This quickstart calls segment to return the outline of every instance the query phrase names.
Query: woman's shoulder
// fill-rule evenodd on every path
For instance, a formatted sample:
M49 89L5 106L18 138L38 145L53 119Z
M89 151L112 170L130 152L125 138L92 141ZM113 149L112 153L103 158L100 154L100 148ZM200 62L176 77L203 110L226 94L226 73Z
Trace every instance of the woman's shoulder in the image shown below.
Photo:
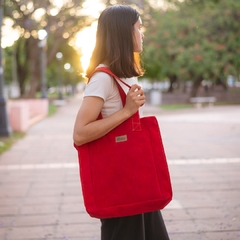
M105 72L100 70L100 71L95 72L92 76L90 80L94 82L96 82L106 83L104 82L108 83L113 82L114 78L109 74ZM121 78L123 81L131 85L134 84L138 83L138 78L136 77L132 77L128 78ZM107 66L103 64L99 64L96 69L99 68L103 67L107 67Z
M112 77L108 74L104 72L100 71L96 72L92 75L92 76L90 80L92 81L92 80L107 81L111 81Z
M99 71L94 73L89 80L84 92L85 94L85 96L98 96L104 99L105 100L114 92L116 91L116 85L114 79L108 74L104 72Z
M98 71L96 72L92 75L90 80L93 81L108 82L112 81L113 77L112 79L112 76L111 76L105 72L101 71ZM96 69L100 67L107 67L103 64L100 64Z
M94 73L89 80L87 85L85 89L86 92L99 91L107 93L113 91L111 90L115 88L115 82L113 78L113 77L106 73L101 71L98 71Z

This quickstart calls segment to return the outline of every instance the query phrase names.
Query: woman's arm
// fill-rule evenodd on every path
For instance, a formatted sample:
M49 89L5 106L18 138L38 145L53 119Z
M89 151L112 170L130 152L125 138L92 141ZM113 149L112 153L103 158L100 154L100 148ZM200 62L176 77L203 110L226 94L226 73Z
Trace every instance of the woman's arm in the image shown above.
M74 143L78 146L97 139L103 136L123 122L134 114L138 109L141 106L145 103L145 97L143 91L139 85L136 84L132 86L127 95L126 102L125 106L120 110L113 114L103 119L97 120L97 118L103 106L104 102L102 98L98 97L85 97L79 110L76 119L74 127L73 136Z

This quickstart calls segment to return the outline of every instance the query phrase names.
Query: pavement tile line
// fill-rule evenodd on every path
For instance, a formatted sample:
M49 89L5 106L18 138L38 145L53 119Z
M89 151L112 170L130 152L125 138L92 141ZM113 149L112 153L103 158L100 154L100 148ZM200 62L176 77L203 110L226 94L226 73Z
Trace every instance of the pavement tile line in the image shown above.
M78 163L49 163L47 164L32 164L4 165L0 165L0 171L3 170L26 170L39 169L37 170L46 169L53 169L78 168ZM168 164L171 165L193 165L212 164L223 164L236 163L240 163L240 158L216 158L214 159L196 159L184 160L182 159L168 160Z
M198 159L184 160L180 159L170 160L168 162L169 165L190 165L195 164L193 165L204 164L221 164L236 163L240 163L240 158L216 158L214 159Z

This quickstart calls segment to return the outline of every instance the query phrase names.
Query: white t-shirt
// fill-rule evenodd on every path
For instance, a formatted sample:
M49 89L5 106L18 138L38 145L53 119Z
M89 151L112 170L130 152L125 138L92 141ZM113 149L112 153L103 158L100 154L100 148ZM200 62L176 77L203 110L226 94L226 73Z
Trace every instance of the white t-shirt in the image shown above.
M87 85L84 91L84 97L91 96L96 96L101 98L104 100L104 104L101 112L103 117L104 118L114 113L119 110L123 107L116 82L113 77L104 72L96 72L91 78L90 82ZM134 77L130 78L120 78L126 83L131 86L134 84L138 83L138 81L137 77ZM120 85L123 89L126 95L129 89L129 88L119 81L118 81ZM105 65L101 64L100 63L99 67L103 67Z

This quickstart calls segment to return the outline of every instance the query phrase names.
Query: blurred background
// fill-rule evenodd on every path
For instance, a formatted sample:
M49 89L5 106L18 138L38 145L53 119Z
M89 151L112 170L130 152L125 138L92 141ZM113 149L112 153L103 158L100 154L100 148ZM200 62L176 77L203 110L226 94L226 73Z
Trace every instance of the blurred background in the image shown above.
M146 93L148 103L161 106L176 105L191 107L198 102L220 104L240 104L240 30L239 26L240 18L240 1L232 0L141 0L137 1L133 0L120 1L116 0L43 0L39 1L27 0L1 0L0 19L2 32L1 37L0 96L2 125L4 130L0 130L0 135L9 135L6 109L9 101L23 99L47 99L50 109L55 100L55 105L61 105L70 96L83 90L86 82L85 73L94 46L97 23L97 19L101 11L107 6L117 4L129 4L138 9L143 21L144 42L143 63L147 73L139 79Z
M117 4L130 4L140 12L143 23L144 40L143 63L146 73L139 79L147 98L143 111L147 115L155 115L159 123L168 160L173 185L174 199L162 212L171 240L240 240L240 184L239 180L240 160L240 0L129 0L122 1L114 0L0 0L0 200L0 239L11 240L49 239L54 240L100 240L100 221L89 217L85 211L79 180L79 167L76 153L72 143L72 130L76 114L81 103L86 82L85 73L94 45L98 16L106 6Z

